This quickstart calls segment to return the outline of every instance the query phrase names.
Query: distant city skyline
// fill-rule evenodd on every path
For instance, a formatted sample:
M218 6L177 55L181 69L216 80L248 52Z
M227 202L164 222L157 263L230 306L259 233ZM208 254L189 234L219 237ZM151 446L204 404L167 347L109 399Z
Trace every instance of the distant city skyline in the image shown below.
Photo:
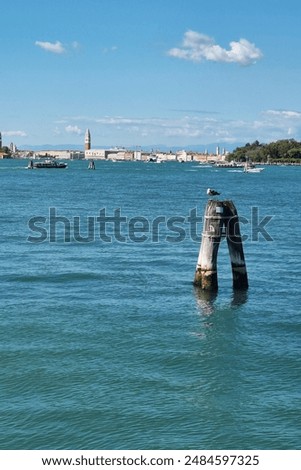
M241 144L258 140L265 143L287 138L301 139L301 99L299 90L301 37L299 25L301 6L297 0L275 2L271 0L250 2L214 0L189 0L185 2L174 0L144 2L140 0L77 0L55 0L48 2L16 0L5 4L1 12L2 23L0 32L1 86L1 104L0 127L3 145L15 144L19 147L40 146L73 146L84 149L85 129L89 128L93 138L92 146L146 147L155 145L165 147L222 146L232 149Z

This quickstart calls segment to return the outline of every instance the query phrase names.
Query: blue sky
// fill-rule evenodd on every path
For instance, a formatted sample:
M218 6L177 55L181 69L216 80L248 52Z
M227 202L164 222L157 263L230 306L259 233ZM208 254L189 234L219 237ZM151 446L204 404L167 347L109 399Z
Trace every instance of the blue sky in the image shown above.
M90 128L93 146L136 146L159 145L188 147L195 144L225 143L232 149L238 143L252 142L257 139L263 143L285 138L301 139L301 98L300 87L301 65L301 32L300 28L301 4L299 0L254 0L249 2L238 0L0 0L1 22L0 34L1 86L0 128L4 145L13 142L18 146L49 144L73 144L82 147L86 128Z

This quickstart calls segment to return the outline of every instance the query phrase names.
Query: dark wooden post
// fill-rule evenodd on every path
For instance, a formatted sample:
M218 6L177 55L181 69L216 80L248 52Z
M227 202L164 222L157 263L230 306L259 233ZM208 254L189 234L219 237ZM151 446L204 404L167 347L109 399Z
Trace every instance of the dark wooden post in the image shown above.
M245 262L237 212L235 207L232 201L227 201L209 200L206 207L204 221L201 245L194 279L194 284L200 287L204 290L209 290L213 291L218 289L217 266L217 258L219 246L222 236L226 236L231 260L233 279L233 289L248 289L248 282Z
M227 241L231 262L233 281L233 289L248 289L248 280L246 267L242 240L240 231L239 220L236 208L232 201L224 201L225 212L228 213L227 227L226 231L227 237Z

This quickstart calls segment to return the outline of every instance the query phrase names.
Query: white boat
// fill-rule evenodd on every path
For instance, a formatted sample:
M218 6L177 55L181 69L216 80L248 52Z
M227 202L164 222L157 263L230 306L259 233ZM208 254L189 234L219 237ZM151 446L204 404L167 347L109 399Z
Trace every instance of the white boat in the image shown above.
M30 161L27 168L30 169L54 169L52 168L58 169L62 169L67 168L68 164L64 162L57 162L56 160L50 159L46 159L45 161L33 162L31 159Z
M264 168L260 168L256 167L252 164L250 164L247 162L246 161L244 168L244 172L249 173L259 173L264 170Z
M147 160L148 163L153 162L153 163L157 163L158 160L156 155L155 154L151 154Z
M250 169L245 169L244 172L251 173L259 173L265 169L263 168L248 168Z

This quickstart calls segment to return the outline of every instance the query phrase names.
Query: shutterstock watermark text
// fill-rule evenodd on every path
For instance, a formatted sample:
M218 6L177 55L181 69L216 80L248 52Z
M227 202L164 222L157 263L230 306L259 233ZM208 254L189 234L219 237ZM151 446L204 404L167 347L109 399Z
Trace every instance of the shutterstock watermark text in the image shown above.
M197 208L190 209L187 215L175 215L169 216L161 215L151 218L138 214L134 216L129 216L122 212L121 208L115 208L110 214L106 208L101 208L96 215L81 216L75 215L70 217L62 214L54 207L50 207L48 215L34 215L28 221L28 228L30 232L27 241L31 243L56 243L60 242L69 243L91 243L95 242L110 243L116 242L121 243L157 243L161 242L174 243L180 243L188 239L194 242L200 242L203 228L203 216L198 214ZM260 218L258 207L251 207L250 217L240 217L235 224L240 227L242 241L250 240L254 242L261 241L274 241L266 226L273 219L272 214ZM222 236L233 236L223 231Z

